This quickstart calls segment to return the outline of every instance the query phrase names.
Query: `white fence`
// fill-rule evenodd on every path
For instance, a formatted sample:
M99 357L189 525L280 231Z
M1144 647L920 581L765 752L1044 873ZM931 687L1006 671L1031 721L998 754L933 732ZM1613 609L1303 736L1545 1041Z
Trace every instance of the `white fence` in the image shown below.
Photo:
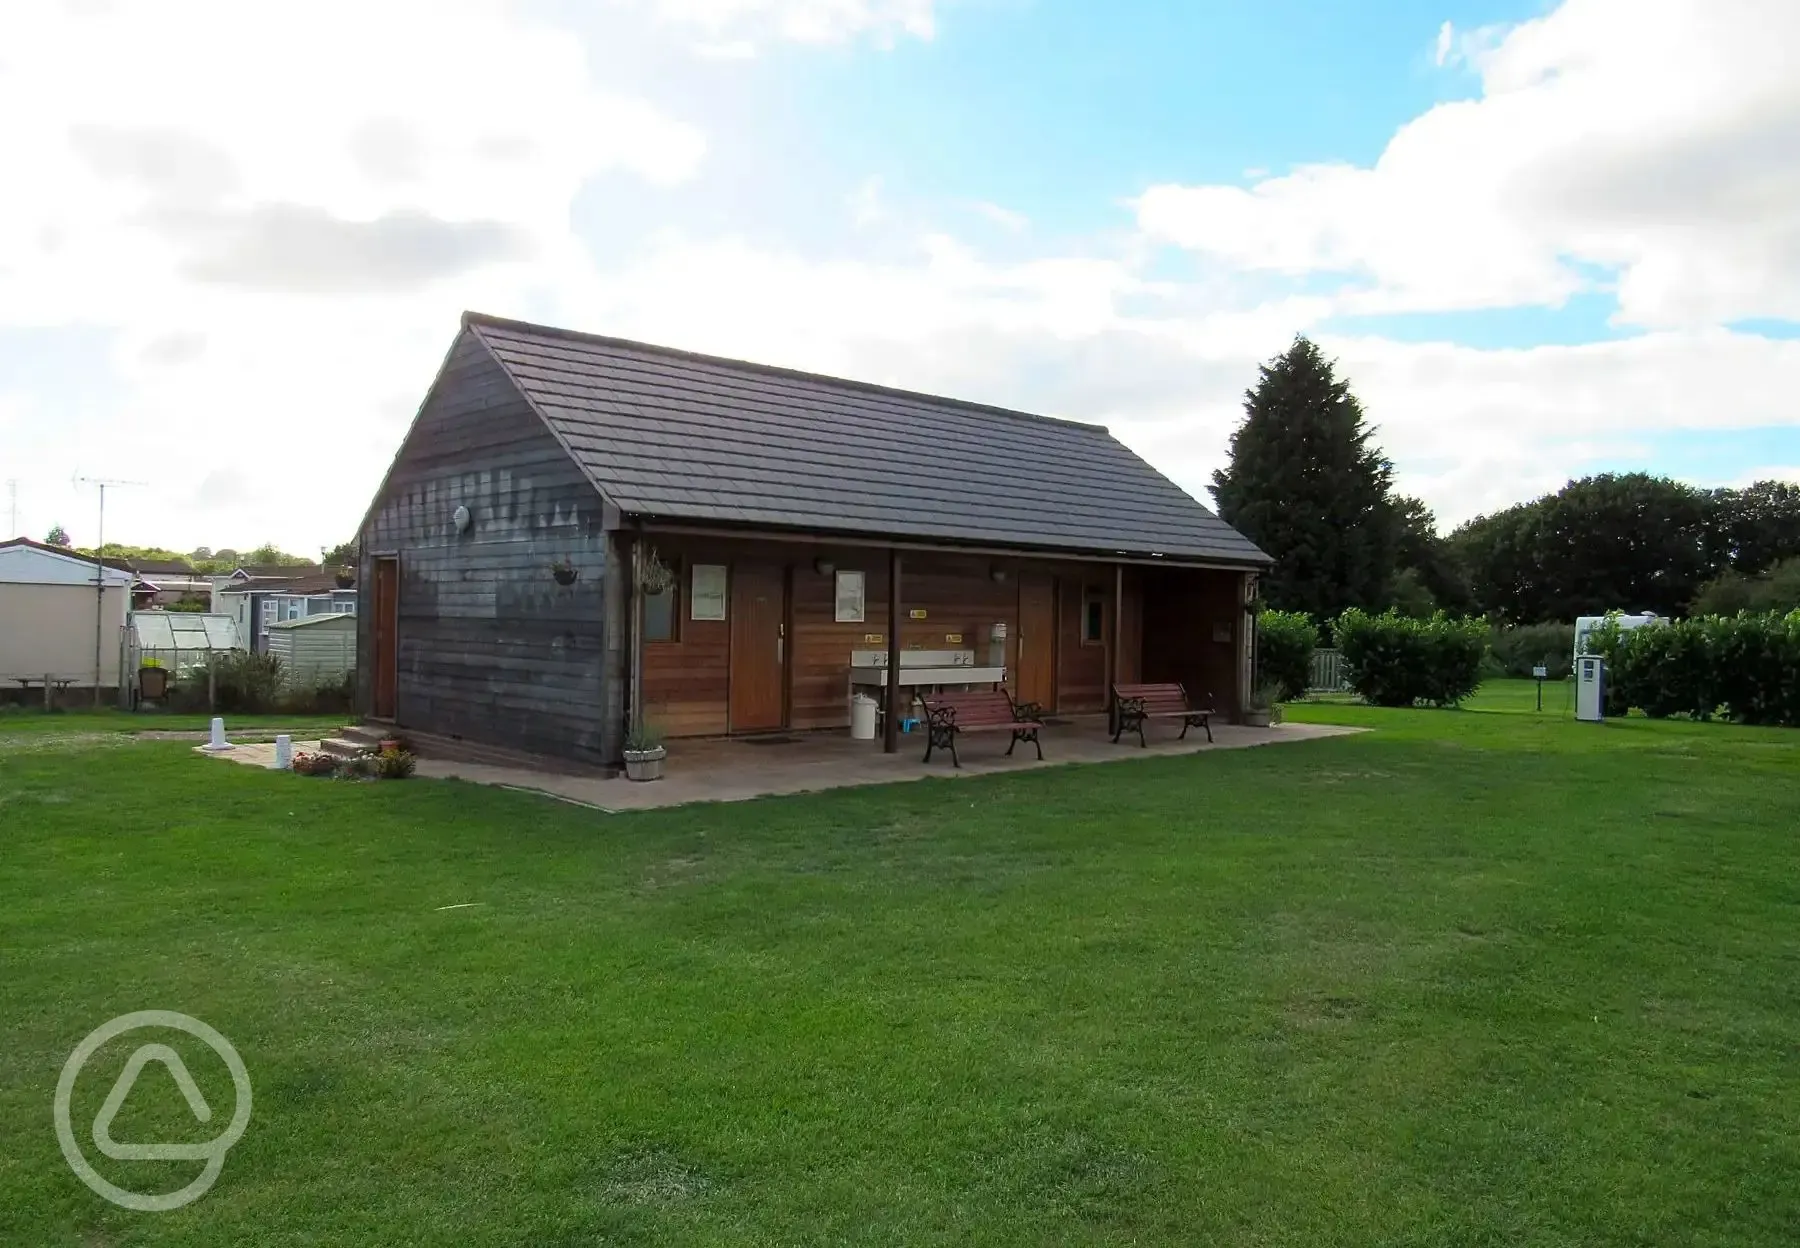
M1341 652L1335 649L1314 649L1311 658L1308 693L1328 693L1346 692L1350 689L1346 666Z

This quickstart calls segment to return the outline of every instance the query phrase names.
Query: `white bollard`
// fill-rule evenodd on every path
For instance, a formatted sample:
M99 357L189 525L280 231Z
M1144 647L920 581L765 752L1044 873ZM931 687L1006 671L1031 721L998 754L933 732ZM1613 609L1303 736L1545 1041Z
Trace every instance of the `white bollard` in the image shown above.
M224 719L216 716L211 719L209 743L203 749L212 752L224 751L233 748L225 738Z
M276 769L290 769L292 762L292 744L290 735L280 734L275 738L275 758L274 765Z

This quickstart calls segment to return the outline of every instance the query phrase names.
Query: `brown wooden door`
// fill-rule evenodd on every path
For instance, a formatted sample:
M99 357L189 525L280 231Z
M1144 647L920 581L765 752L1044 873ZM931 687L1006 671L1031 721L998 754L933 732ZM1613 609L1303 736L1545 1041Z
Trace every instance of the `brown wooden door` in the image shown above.
M1019 580L1019 621L1017 645L1017 700L1035 702L1048 711L1056 708L1056 584L1052 576L1026 573Z
M399 578L397 557L381 557L374 561L373 613L371 633L374 652L372 668L372 713L376 718L393 719L397 710L397 647Z
M770 565L744 564L732 566L730 590L730 703L729 726L732 732L775 730L783 727L786 656L785 569Z

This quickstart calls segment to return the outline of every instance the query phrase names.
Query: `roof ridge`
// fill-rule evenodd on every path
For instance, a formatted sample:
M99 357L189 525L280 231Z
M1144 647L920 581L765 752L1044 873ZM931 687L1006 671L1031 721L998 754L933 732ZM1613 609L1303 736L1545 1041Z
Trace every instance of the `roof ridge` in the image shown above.
M462 313L462 326L477 330L486 327L586 343L620 347L735 369L746 369L769 375L899 397L1032 422L1041 422L1099 432L1116 441L1107 425L1073 418L1052 416L916 390L765 363L709 354L616 336L593 333L466 310Z

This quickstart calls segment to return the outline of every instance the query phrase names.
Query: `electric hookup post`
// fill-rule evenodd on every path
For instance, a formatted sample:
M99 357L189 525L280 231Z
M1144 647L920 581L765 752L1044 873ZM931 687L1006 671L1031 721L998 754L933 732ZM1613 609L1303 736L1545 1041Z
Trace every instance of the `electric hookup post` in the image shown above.
M1536 681L1536 709L1540 714L1543 709L1543 700L1542 695L1543 683L1547 676L1547 667L1543 665L1538 665L1533 667L1533 675Z

